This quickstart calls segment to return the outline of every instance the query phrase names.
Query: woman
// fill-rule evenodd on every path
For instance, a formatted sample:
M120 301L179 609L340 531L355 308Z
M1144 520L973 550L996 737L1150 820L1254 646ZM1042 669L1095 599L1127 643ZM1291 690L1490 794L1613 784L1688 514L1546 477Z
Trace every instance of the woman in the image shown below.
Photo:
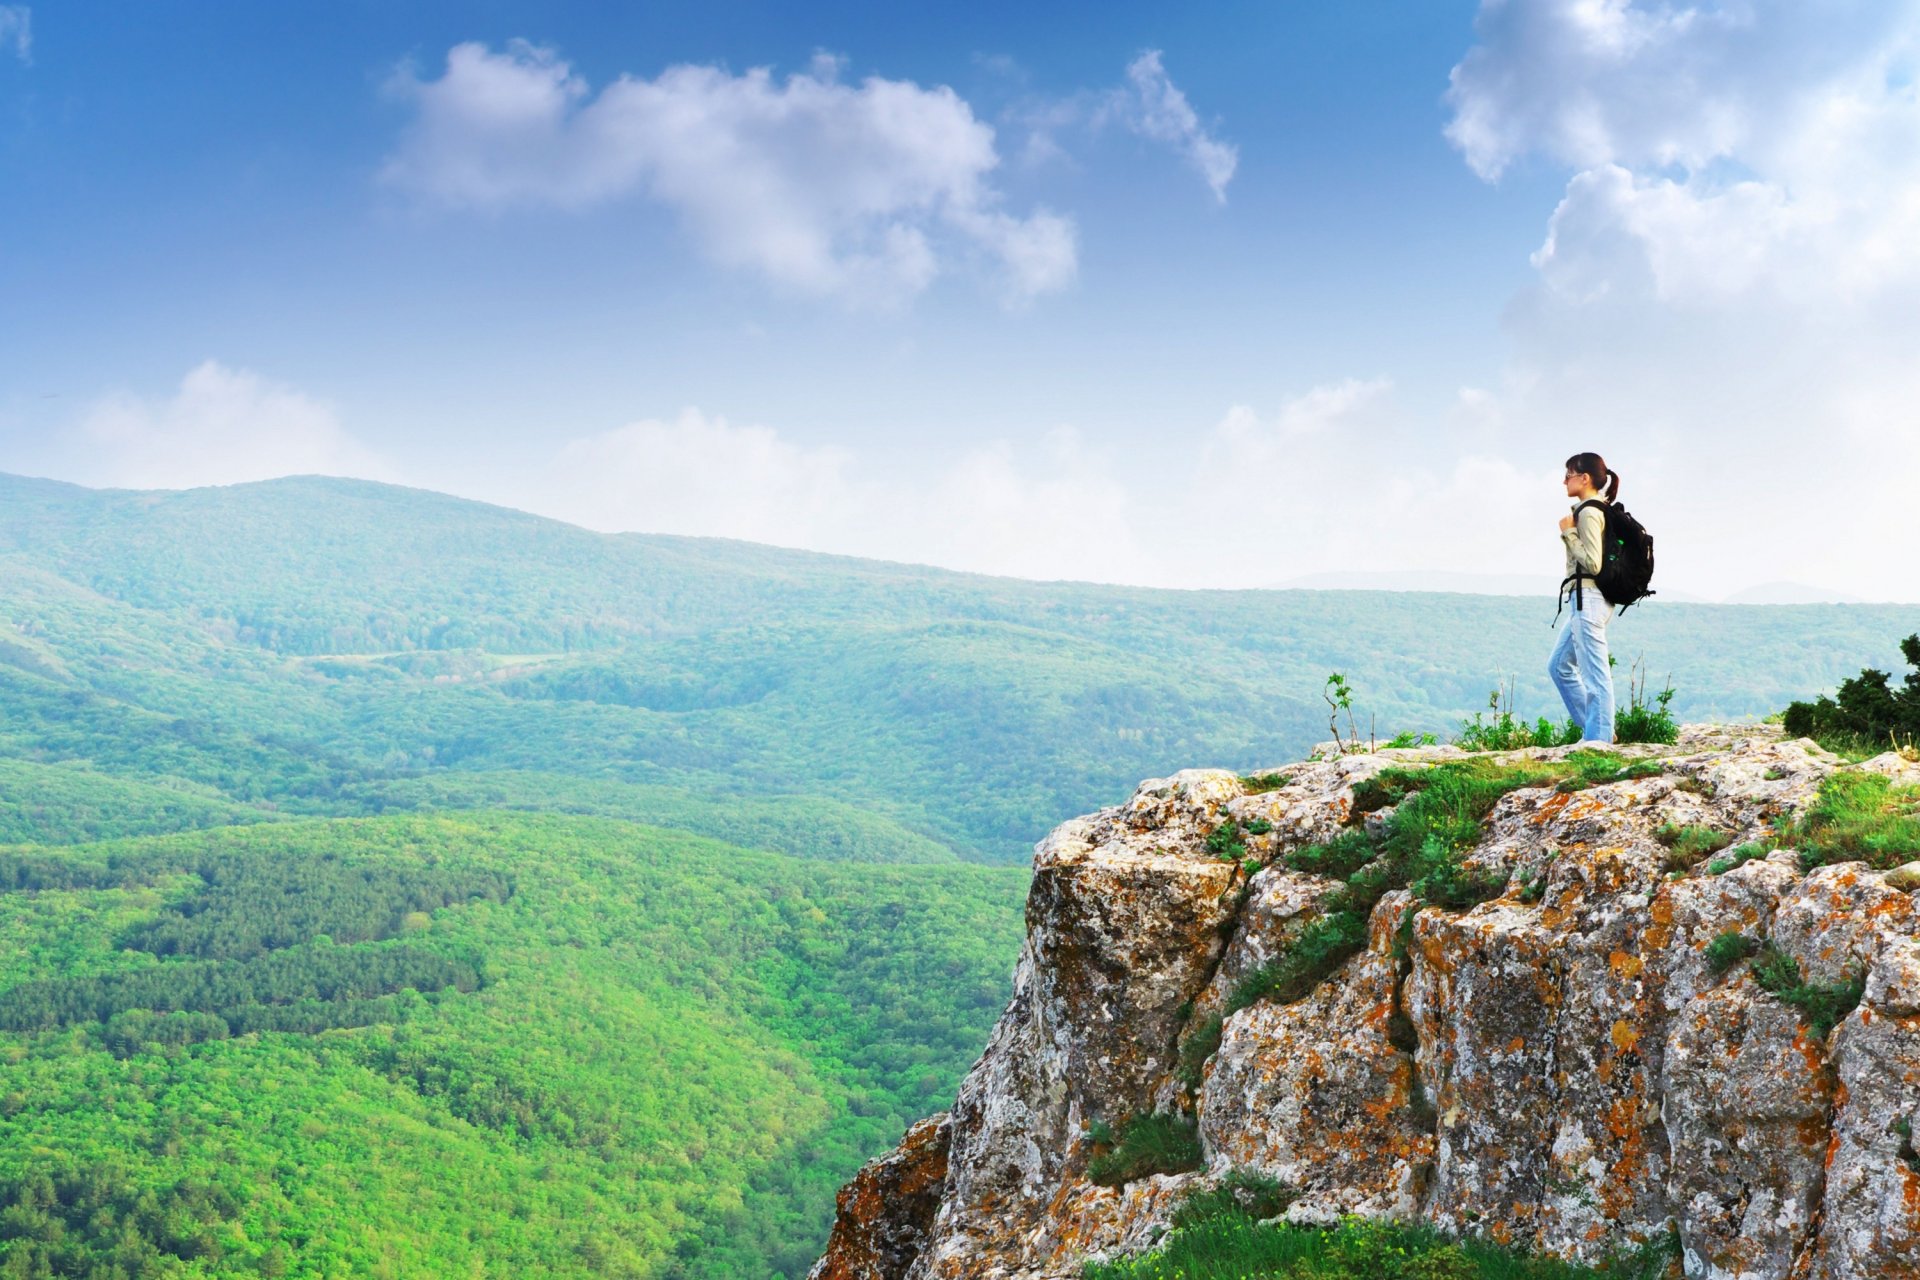
M1583 746L1611 744L1614 733L1614 697L1607 642L1607 627L1614 611L1594 581L1602 563L1605 514L1600 506L1579 507L1586 501L1614 502L1619 492L1619 478L1595 452L1574 454L1566 463L1565 493L1575 500L1575 512L1558 521L1567 565L1560 598L1562 606L1571 603L1573 611L1558 637L1548 669L1572 719L1580 726Z

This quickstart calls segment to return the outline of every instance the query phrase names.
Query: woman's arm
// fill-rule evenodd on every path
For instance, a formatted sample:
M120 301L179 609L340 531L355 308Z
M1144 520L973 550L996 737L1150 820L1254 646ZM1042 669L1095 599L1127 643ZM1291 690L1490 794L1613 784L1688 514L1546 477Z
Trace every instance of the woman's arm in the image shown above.
M1575 527L1562 530L1562 537L1576 566L1584 573L1597 574L1601 566L1605 523L1604 513L1598 506L1583 508L1579 513Z

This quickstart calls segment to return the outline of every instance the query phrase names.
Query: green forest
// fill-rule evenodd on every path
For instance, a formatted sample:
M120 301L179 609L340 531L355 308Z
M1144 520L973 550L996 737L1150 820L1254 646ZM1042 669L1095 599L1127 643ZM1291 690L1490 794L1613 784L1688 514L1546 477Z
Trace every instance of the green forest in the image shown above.
M100 491L0 474L0 1277L558 1275L741 1280L801 1277L826 1236L835 1188L919 1117L948 1105L1009 993L1032 843L1060 820L1122 799L1139 779L1206 764L1251 771L1293 760L1329 734L1321 687L1336 669L1351 690L1360 734L1452 733L1507 680L1520 715L1558 714L1545 680L1552 581L1539 599L1355 592L1179 592L999 579L708 539L603 534L414 489L312 477L175 493ZM1616 623L1615 651L1672 687L1681 719L1760 717L1799 701L1827 717L1881 705L1846 683L1916 628L1910 606L1668 606L1654 601Z
M1006 999L1026 877L1016 868L847 865L743 850L699 837L599 818L478 813L456 816L308 820L0 855L0 1275L489 1275L749 1277L802 1274L817 1249L843 1177L949 1095Z

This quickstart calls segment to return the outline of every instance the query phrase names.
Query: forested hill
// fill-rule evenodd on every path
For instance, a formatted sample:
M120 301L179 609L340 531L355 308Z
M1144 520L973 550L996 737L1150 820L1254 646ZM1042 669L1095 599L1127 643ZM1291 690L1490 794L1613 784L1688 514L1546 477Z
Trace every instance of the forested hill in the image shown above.
M1356 688L1362 728L1449 730L1512 673L1523 714L1556 710L1542 675L1552 600L1438 594L1298 591L1190 592L1020 581L706 539L592 533L550 520L419 490L314 476L180 493L105 491L0 475L0 772L32 783L37 805L0 790L0 839L80 839L279 816L508 805L636 818L785 852L863 860L1020 859L1057 816L1108 803L1137 780L1203 761L1239 768L1295 757L1326 728L1320 685L1336 669ZM1890 638L1913 629L1913 608L1860 606L1682 606L1655 601L1618 623L1615 653L1673 679L1684 719L1761 716L1885 657ZM1292 569L1276 546L1275 576Z

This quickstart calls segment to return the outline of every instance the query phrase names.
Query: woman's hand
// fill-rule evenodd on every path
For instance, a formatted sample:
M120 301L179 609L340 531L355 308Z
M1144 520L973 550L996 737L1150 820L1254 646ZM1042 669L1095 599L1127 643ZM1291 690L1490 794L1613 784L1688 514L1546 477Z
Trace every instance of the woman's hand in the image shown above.
M1575 526L1575 517L1570 514L1561 518L1559 522L1559 529L1563 532L1570 530Z

